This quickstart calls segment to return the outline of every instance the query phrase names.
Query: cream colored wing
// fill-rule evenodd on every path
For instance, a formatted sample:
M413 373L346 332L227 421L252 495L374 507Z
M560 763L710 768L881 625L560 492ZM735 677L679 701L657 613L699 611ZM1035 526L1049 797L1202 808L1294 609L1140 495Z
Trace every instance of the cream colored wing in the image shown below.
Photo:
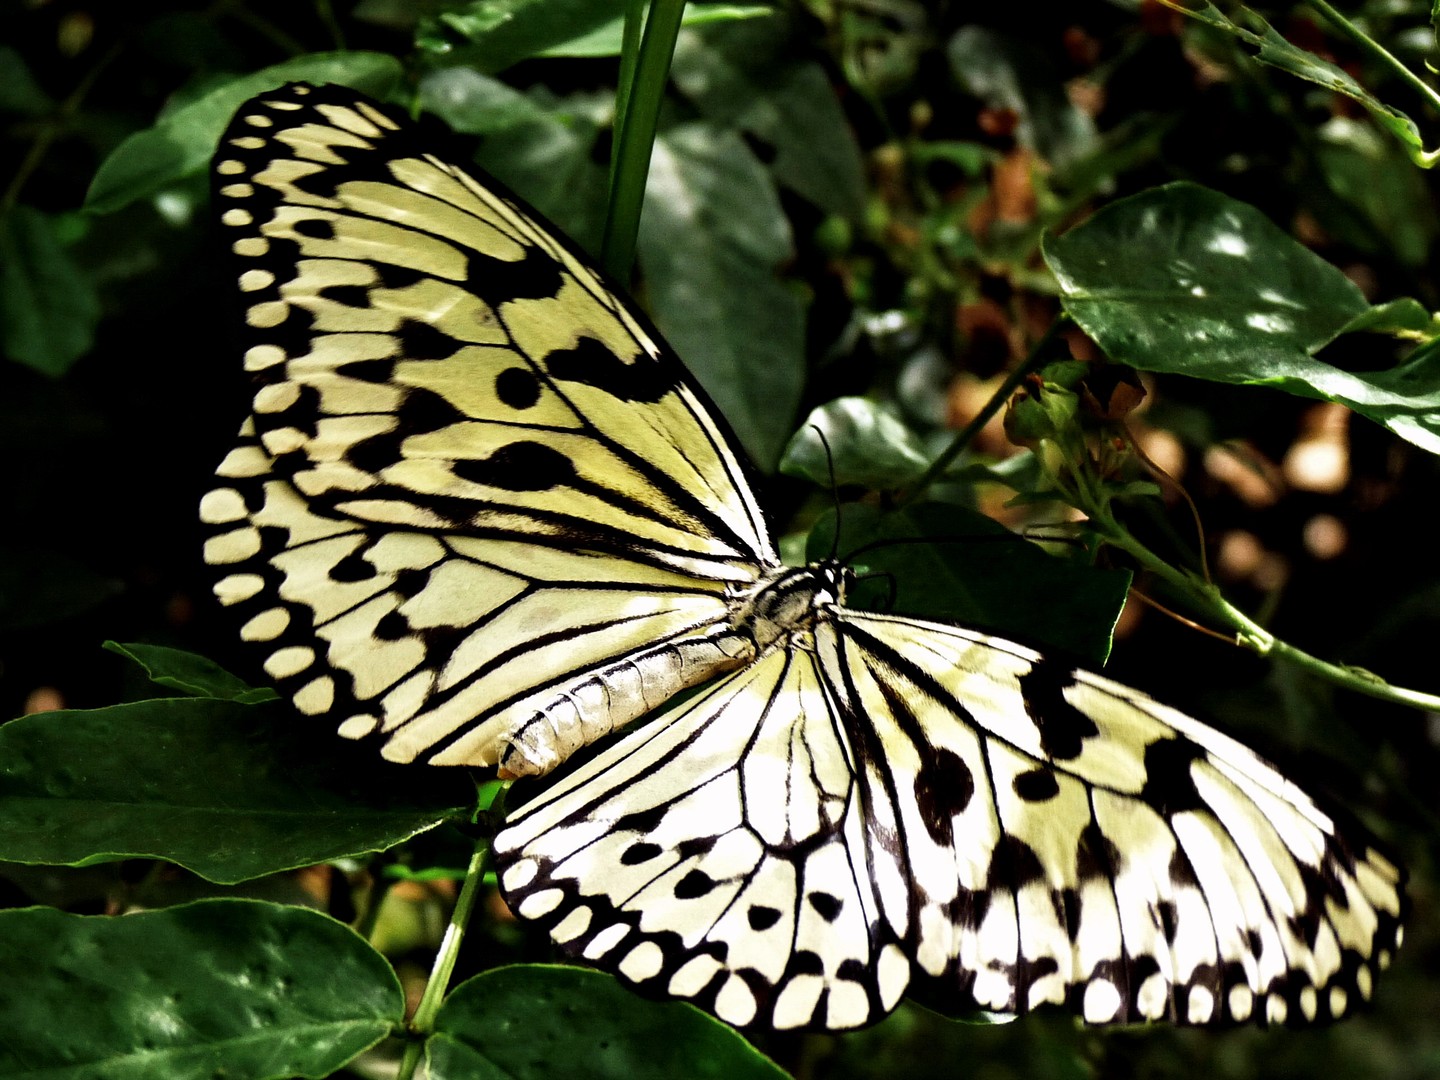
M201 510L210 531L205 558L222 572L216 594L239 613L268 673L304 714L331 716L346 736L380 736L388 758L545 771L576 747L661 703L678 690L745 662L753 648L729 627L729 599L779 562L739 460L675 359L636 313L565 244L511 197L424 149L411 126L345 88L291 85L243 105L222 139L215 160L217 209L242 295L245 368L256 384L252 414ZM516 751L515 733L529 723L554 730L539 761Z
M563 949L656 995L688 998L738 1026L837 1029L861 1026L885 1015L916 978L930 1002L949 1011L1025 1012L1049 1002L1067 1007L1091 1023L1304 1023L1338 1018L1364 1003L1399 942L1403 875L1358 827L1344 829L1256 755L1197 721L1102 678L1054 664L1012 643L929 622L834 609L804 636L565 773L512 812L494 847L502 892L517 914L543 922Z

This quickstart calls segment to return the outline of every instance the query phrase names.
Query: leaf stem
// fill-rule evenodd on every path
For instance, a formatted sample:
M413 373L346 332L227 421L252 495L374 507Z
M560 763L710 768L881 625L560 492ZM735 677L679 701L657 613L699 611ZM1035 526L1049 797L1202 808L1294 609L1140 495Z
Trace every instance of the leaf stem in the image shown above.
M1341 33L1374 59L1390 69L1404 82L1423 97L1433 107L1440 109L1440 94L1382 46L1356 27L1325 0L1307 0L1308 4Z
M1010 373L976 416L960 431L907 492L896 503L897 508L912 502L928 487L939 479L951 464L1004 404L1023 380L1040 366L1045 352L1068 322L1068 316L1062 313L1056 317L1044 334L1034 345L1022 363Z
M447 928L434 961L430 975L414 1014L407 1026L409 1037L395 1080L412 1080L425 1048L426 1041L433 1030L435 1018L445 997L467 926L475 905L480 886L484 880L490 846L488 838L477 842L469 864Z
M1170 565L1127 532L1104 507L1092 504L1083 507L1096 531L1108 542L1126 552L1147 569L1177 589L1197 607L1233 631L1238 645L1259 655L1281 659L1335 685L1372 697L1434 712L1440 712L1440 696L1393 685L1369 672L1324 661L1285 642L1227 601L1216 587Z
M636 239L660 108L685 7L685 0L652 0L633 70L633 83L620 91L618 125L612 163L609 203L602 241L601 264L618 282L627 280L634 257ZM637 5L627 12L626 39L633 41L632 24Z

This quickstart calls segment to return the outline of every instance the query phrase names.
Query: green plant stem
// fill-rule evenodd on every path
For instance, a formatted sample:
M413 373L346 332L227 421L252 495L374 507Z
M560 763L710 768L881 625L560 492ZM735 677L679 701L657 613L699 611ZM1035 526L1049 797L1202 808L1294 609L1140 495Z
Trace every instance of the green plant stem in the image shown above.
M469 864L446 931L437 954L427 983L408 1027L409 1038L396 1076L398 1080L412 1080L424 1051L426 1040L433 1031L435 1018L445 997L463 939L484 877L490 849L488 838L477 843Z
M1387 50L1357 28L1325 0L1308 0L1309 5L1341 33L1374 59L1390 69L1404 82L1423 97L1431 106L1440 109L1440 93L1415 74Z
M633 262L636 237L658 119L658 115L685 6L685 0L652 0L635 66L633 84L620 94L623 107L613 155L608 209L602 241L601 260L603 266L618 282L627 280Z
M954 438L903 497L896 501L897 507L913 502L928 487L941 477L955 459L1008 400L1010 396L1025 378L1040 366L1046 350L1068 322L1068 316L1062 314L1055 319L1021 364L1011 372L981 410Z
M1080 506L1089 515L1092 526L1106 541L1130 554L1141 565L1180 591L1194 606L1210 615L1235 633L1237 644L1260 655L1284 660L1330 683L1376 698L1431 711L1440 711L1440 696L1391 685L1373 674L1323 661L1283 641L1227 601L1216 587L1170 565L1134 538L1103 508L1091 503Z

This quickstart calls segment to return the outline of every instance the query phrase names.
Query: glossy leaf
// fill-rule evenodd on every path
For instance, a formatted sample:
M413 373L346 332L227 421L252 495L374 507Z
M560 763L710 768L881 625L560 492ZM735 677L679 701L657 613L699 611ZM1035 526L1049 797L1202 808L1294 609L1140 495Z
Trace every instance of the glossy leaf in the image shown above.
M637 246L648 299L659 328L726 417L752 458L764 469L773 468L791 430L804 379L804 310L799 298L779 277L779 267L792 251L789 227L772 180L737 134L702 124L687 124L664 133L655 146Z
M1256 29L1248 29L1233 21L1208 0L1160 0L1166 5L1217 30L1232 36L1254 50L1258 61L1347 97L1363 106L1371 116L1400 141L1417 164L1429 165L1418 128L1409 116L1374 97L1344 70L1329 61L1290 43L1256 12L1241 5L1235 5L1234 10Z
M207 169L220 135L239 105L259 93L291 81L344 84L384 99L400 81L401 68L397 58L379 53L347 52L304 55L234 80L167 114L153 126L135 133L120 144L100 166L87 195L85 208L92 213L113 213L137 199L152 197L169 185Z
M349 928L316 911L251 901L213 900L121 917L79 916L45 908L0 911L0 1011L6 1030L0 1038L0 1075L10 1080L256 1080L327 1076L398 1028L404 1017L404 995L390 965Z
M1299 244L1253 207L1197 185L1176 182L1112 204L1064 235L1046 237L1044 255L1059 284L1067 313L1114 359L1143 370L1184 374L1215 381L1269 386L1303 397L1340 402L1432 452L1440 452L1440 356L1422 349L1391 369L1351 373L1316 358L1315 353L1370 308L1360 291L1342 272Z
M102 312L92 281L79 268L61 234L61 220L28 206L16 206L0 217L0 345L7 357L50 376L59 376L91 348L96 324Z
M176 690L187 695L248 702L269 701L279 696L269 687L254 688L207 658L175 648L138 643L128 644L106 642L104 648L131 660L143 668L152 682Z
M1061 649L1096 666L1108 657L1113 629L1127 595L1130 578L1128 571L1099 569L1050 555L980 513L953 504L921 503L890 513L862 504L846 504L841 511L842 538L835 544L833 514L822 518L810 535L806 557L813 560L836 553L873 578L858 585L851 595L854 606L960 623L1037 646Z
M856 396L833 400L813 410L791 439L780 465L781 473L807 479L822 487L858 484L872 490L896 490L916 480L924 473L931 461L917 434L908 426L893 406Z
M786 1074L727 1026L684 1003L647 1001L633 994L608 975L571 967L519 965L489 971L460 985L452 992L436 1018L436 1032L427 1045L431 1080L549 1080L555 1076L587 1080L665 1080L681 1076L697 1080L783 1080Z
M137 702L86 711L57 711L20 718L0 727L0 859L24 863L82 865L134 856L149 856L176 862L215 882L231 883L290 868L385 849L448 819L466 818L474 799L473 786L460 771L407 768L380 762L369 748L348 745L277 705L251 705L211 698L173 698Z

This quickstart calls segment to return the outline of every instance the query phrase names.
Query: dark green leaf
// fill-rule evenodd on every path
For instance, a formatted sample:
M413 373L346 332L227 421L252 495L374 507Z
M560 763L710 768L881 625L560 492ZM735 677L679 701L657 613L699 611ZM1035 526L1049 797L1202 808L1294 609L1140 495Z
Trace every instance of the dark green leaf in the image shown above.
M1349 372L1314 358L1314 354L1369 308L1358 288L1342 272L1296 242L1255 208L1200 186L1177 182L1116 202L1062 236L1047 236L1043 253L1059 283L1067 312L1114 359L1143 370L1179 373L1215 381L1269 386L1304 397L1340 402L1432 452L1440 452L1440 357L1422 350L1388 371Z
M495 74L519 62L582 38L613 21L617 10L613 0L477 0L422 20L416 45L447 66L461 66L486 74Z
M174 698L136 702L87 711L59 711L24 717L0 727L0 859L26 863L81 865L133 856L152 856L181 864L214 882L231 883L294 867L386 849L445 820L467 818L475 796L466 772L383 764L371 749L348 745L278 705L250 705L210 698Z
M427 1045L431 1080L549 1080L558 1076L585 1080L659 1080L683 1076L692 1080L783 1080L786 1074L727 1026L681 1002L656 1003L636 997L607 975L572 967L521 965L493 970L463 983L452 992L437 1016L436 1032Z
M11 630L54 623L94 607L120 592L123 586L118 580L100 575L83 563L58 551L0 547L0 629Z
M10 1080L258 1080L327 1076L399 1027L405 1014L400 984L386 961L350 929L317 911L242 900L213 900L121 917L73 915L45 908L0 911L0 1010L6 1030L0 1041L0 1074Z
M130 136L102 163L87 194L85 209L96 214L111 213L139 199L152 197L169 185L207 168L221 134L240 105L251 97L288 82L340 83L384 99L401 80L401 66L394 57L377 53L347 52L305 55L234 80L167 114L153 126Z
M577 95L558 101L524 95L490 77L462 68L445 68L424 78L420 90L421 101L460 132L486 135L479 158L483 167L553 222L555 226L586 252L598 252L605 204L605 171L594 159L593 148L611 104L603 95Z
M4 45L0 50L0 111L31 117L39 117L51 112L56 106L54 101L35 80L23 56L14 48Z
M769 150L768 165L778 182L828 212L856 221L864 205L864 176L858 146L831 84L818 64L797 61L789 48L783 19L776 18L708 27L705 32L681 33L672 67L672 79L706 119L718 127L743 130L762 142Z
M932 457L924 449L917 434L903 421L895 407L860 397L839 398L815 409L792 437L778 468L783 474L805 478L826 489L833 483L839 486L858 484L873 490L896 490L921 477Z
M1123 570L1102 570L1050 555L983 515L956 505L924 502L890 514L864 504L847 504L841 509L842 537L837 549L842 559L866 544L885 541L856 555L860 570L893 580L894 602L887 604L888 584L879 577L859 584L851 598L854 605L962 624L1041 647L1058 648L1097 666L1108 657L1113 627L1125 602L1131 575ZM826 515L809 535L808 558L826 558L834 547L834 515Z
M660 329L733 426L741 442L763 470L773 468L789 434L804 381L804 311L798 295L779 277L778 268L792 253L790 230L771 179L737 134L694 123L667 131L655 145L637 247L652 309Z
M966 91L993 107L1012 110L1016 117L1015 139L1058 168L1097 149L1098 143L1094 121L1070 102L1053 60L1031 43L977 25L965 26L952 37L945 51L953 77Z
M1422 267L1440 230L1440 225L1424 174L1410 165L1405 154L1394 141L1384 138L1372 125L1345 117L1334 117L1320 129L1315 151L1328 187L1327 195L1338 196L1360 216L1325 213L1329 199L1317 200L1316 211L1328 233L1367 252L1391 256L1405 266Z
M268 687L254 688L207 658L176 648L146 644L121 644L107 641L103 644L106 649L133 661L145 669L148 676L156 684L178 690L187 695L232 700L249 703L276 699L278 695Z
M1256 29L1247 29L1233 21L1207 0L1163 0L1166 4L1215 29L1228 34L1255 50L1257 60L1358 102L1405 146L1417 163L1425 164L1423 142L1417 126L1406 114L1378 100L1338 66L1290 43L1254 11L1237 3L1233 10Z
M90 349L101 308L92 283L80 269L60 235L58 219L21 204L0 217L0 338L6 356L50 376L59 376Z
M1440 331L1434 315L1418 301L1409 297L1403 297L1366 309L1341 328L1340 333L1364 332L1428 340Z
M619 56L622 47L624 17L615 17L608 22L578 37L547 48L536 54L547 57L596 57ZM741 5L718 3L689 3L682 16L682 25L686 27L698 27L739 20L774 16L776 9L768 6Z

